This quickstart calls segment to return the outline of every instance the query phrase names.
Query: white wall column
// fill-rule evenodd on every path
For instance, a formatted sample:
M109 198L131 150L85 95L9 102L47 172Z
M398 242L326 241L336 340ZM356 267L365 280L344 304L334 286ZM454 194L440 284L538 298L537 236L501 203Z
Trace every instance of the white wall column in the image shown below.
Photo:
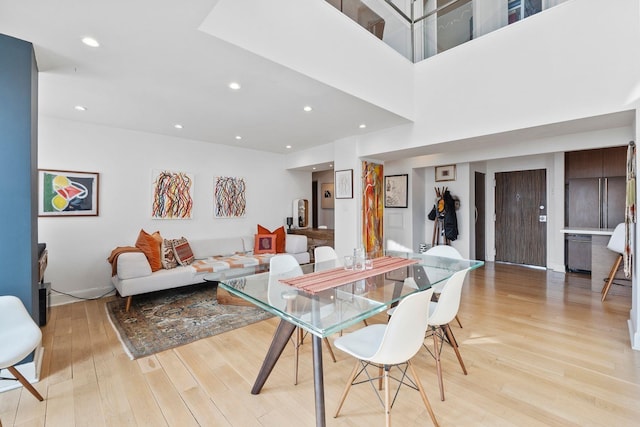
M640 242L640 228L636 223L632 235L634 235L632 251L632 306L630 312L630 318L628 322L630 334L631 347L635 350L640 350L640 333L639 329L640 321L640 293L638 289L638 279L640 272L638 253L638 242ZM640 118L640 111L636 109L635 127L634 131L636 145L640 140L640 128L638 125ZM639 186L636 184L636 207L640 197ZM637 166L637 158L636 160L636 168Z
M354 248L358 246L362 246L361 217L362 213L361 198L361 166L357 154L357 142L355 138L350 138L337 141L334 144L334 170L336 171L352 169L353 173L353 199L336 199L334 205L334 215L335 225L334 229L335 249L339 256L343 256L352 253Z

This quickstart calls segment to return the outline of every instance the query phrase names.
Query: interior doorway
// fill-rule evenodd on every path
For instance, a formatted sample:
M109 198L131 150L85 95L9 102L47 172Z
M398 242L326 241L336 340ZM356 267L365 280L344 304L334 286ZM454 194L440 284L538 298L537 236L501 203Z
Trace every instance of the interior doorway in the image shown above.
M546 169L495 173L496 183L495 190L496 206L495 235L496 261L536 266L546 267L546 206Z
M474 179L475 195L475 207L474 211L475 233L475 250L474 259L486 261L485 217L486 219L485 210L486 199L485 190L485 185L486 177L484 173L478 172L476 170Z

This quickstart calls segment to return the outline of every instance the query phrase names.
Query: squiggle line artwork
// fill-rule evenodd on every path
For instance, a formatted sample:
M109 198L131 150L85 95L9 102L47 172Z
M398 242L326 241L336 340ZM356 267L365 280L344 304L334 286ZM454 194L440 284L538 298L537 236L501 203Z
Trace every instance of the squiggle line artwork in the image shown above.
M152 218L161 219L190 219L192 216L193 200L191 194L193 186L193 178L190 174L179 172L162 171L154 175L153 194Z
M246 215L246 184L244 178L230 177L216 177L214 184L214 217L220 218L241 217Z

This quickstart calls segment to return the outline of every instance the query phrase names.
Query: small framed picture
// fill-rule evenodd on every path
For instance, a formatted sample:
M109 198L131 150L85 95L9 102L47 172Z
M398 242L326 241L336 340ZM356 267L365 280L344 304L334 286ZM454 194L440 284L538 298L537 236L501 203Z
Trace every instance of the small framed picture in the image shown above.
M408 174L404 174L402 175L393 175L384 177L385 207L388 208L408 208Z
M50 170L38 169L38 216L98 216L98 209L99 174L94 172L83 172L59 170Z
M435 182L450 181L455 181L456 177L456 165L447 165L443 166L435 166Z
M334 209L334 183L321 183L321 209Z
M349 169L345 170L341 170L335 171L335 199L349 199L353 198L353 169Z

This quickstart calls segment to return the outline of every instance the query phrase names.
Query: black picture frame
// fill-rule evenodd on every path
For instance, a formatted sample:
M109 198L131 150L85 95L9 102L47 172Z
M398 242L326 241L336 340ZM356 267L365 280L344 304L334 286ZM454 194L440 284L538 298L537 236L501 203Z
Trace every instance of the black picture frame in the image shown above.
M384 198L385 208L408 208L408 174L401 174L399 175L390 175L384 177L384 192L385 196Z

